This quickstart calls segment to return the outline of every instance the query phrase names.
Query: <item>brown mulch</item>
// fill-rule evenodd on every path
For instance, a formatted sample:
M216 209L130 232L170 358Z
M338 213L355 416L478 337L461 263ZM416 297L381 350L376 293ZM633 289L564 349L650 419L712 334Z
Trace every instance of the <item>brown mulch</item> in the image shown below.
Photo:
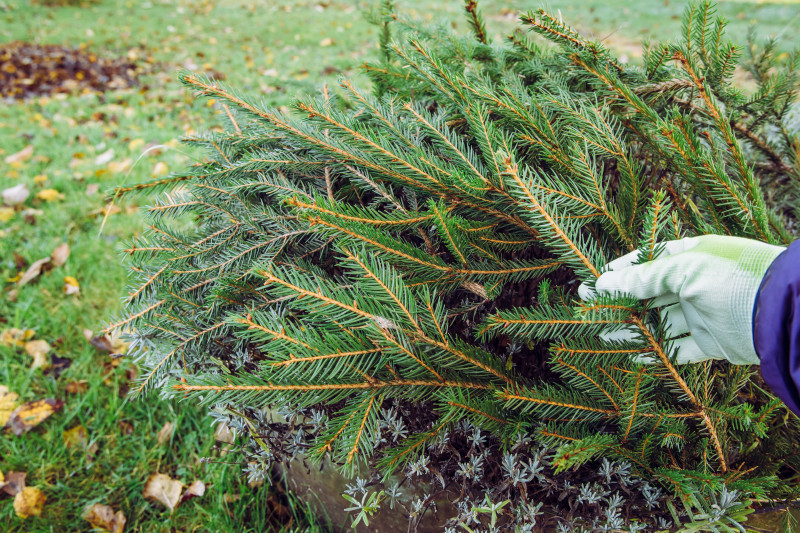
M89 90L96 91L103 91L127 88L136 85L137 78L143 68L127 58L103 58L90 51L79 48L56 45L42 45L15 41L0 45L0 96L21 99L36 96Z

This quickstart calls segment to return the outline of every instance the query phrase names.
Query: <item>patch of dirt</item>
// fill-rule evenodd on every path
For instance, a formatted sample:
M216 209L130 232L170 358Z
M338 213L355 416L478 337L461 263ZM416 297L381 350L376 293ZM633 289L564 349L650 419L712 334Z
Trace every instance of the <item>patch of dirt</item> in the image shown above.
M0 96L18 99L58 93L68 93L85 90L104 91L128 88L136 85L138 76L143 72L144 68L128 58L103 58L87 50L56 45L42 45L15 41L0 45Z

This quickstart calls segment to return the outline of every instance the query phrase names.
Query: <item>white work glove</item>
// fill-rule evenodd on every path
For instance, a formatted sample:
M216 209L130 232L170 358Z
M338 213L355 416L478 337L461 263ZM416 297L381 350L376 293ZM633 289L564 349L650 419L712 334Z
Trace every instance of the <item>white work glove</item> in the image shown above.
M674 340L674 344L678 349L677 362L681 364L712 359L726 359L734 364L760 364L754 348L751 324L754 303L759 286L769 266L785 248L738 237L708 235L666 242L656 260L636 265L639 252L632 252L609 263L604 273L596 280L595 291L602 295L625 294L641 299L654 298L653 306L662 307L661 316L665 322L668 339L689 333L690 336ZM601 336L607 340L625 340L635 337L631 331L623 331ZM579 294L583 300L591 300L595 294L586 284L579 286Z

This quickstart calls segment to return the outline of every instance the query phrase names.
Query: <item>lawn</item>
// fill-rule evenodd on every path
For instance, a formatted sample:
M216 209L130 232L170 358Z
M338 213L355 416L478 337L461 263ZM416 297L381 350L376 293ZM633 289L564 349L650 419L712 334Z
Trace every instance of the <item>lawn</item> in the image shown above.
M131 401L124 393L137 368L125 358L113 358L89 342L121 308L125 291L124 243L143 228L135 199L116 200L110 209L105 192L116 186L143 182L187 165L200 154L189 152L177 141L184 134L220 127L220 108L196 102L176 81L175 73L181 68L214 73L244 92L260 94L269 105L287 106L295 96L316 91L325 82L334 85L338 76L352 77L364 84L357 65L376 56L377 31L362 16L377 2L341 1L95 1L73 6L47 6L20 0L0 0L0 45L16 40L77 46L105 57L127 57L147 70L137 87L100 93L44 95L21 101L0 101L0 191L25 183L31 195L17 208L0 211L0 332L32 329L30 340L45 340L54 356L68 359L70 365L60 373L33 365L34 358L13 342L0 342L0 383L24 402L50 398L65 402L61 409L20 437L7 428L0 439L0 472L26 472L28 486L38 487L47 498L40 517L18 518L10 497L0 498L0 518L7 531L70 531L90 529L83 510L94 503L107 504L127 517L126 531L265 531L305 513L287 509L273 488L247 485L234 454L223 455L228 446L203 413L192 405L162 401L154 397ZM668 38L680 31L684 2L672 0L630 2L569 0L545 5L636 61L639 40ZM785 2L736 2L721 3L717 11L732 21L730 34L744 37L750 25L757 22L760 36L782 36L781 50L789 50L800 27L800 4ZM173 511L142 495L149 476L163 472L187 485L197 480L205 483L205 495L186 500ZM437 2L397 1L401 13L466 29L459 0ZM514 25L516 11L537 8L540 2L481 1L490 32L498 39ZM67 261L19 287L18 276L64 242L71 248ZM74 278L80 292L65 293L65 277Z

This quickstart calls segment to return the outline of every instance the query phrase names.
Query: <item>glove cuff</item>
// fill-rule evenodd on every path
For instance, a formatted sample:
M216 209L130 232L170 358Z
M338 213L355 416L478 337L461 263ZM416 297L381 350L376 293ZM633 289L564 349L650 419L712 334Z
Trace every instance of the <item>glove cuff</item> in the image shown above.
M730 361L735 364L758 364L759 360L753 347L752 314L759 287L769 266L785 249L778 246L771 246L760 243L758 245L745 248L742 252L731 280L731 284L729 308L731 312L732 325L744 333L746 337L748 350L735 360Z

